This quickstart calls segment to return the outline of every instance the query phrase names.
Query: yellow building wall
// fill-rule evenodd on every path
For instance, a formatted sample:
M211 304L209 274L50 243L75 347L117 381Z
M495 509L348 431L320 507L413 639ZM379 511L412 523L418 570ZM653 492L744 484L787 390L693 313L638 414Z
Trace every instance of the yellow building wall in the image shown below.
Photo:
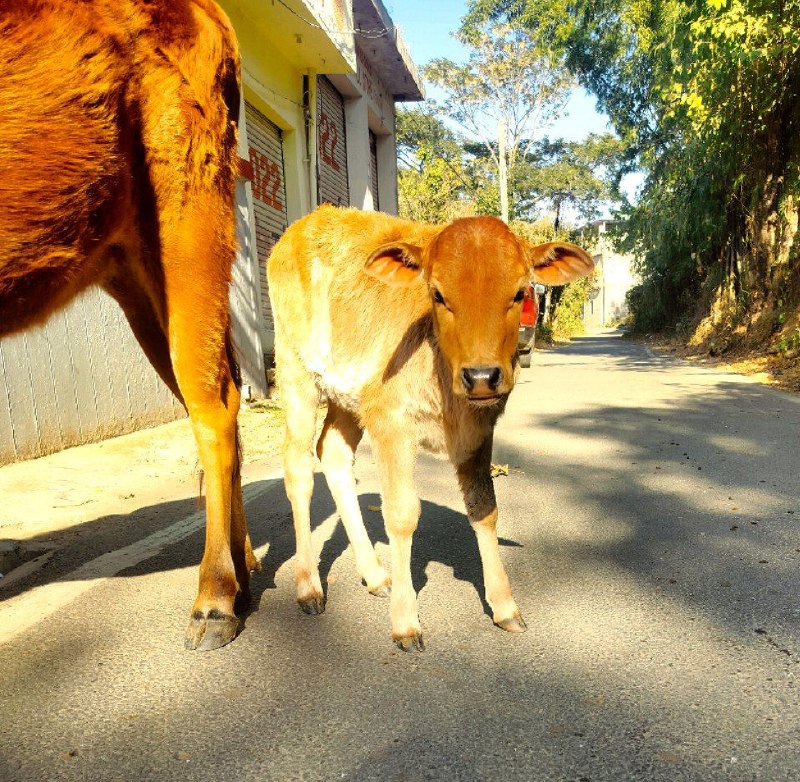
M242 66L243 96L283 131L284 170L288 221L292 222L313 208L309 168L307 162L303 108L303 73L269 47L265 45L246 18L238 18L233 12L231 18L239 38ZM246 142L246 126L240 133L242 140ZM246 150L246 144L239 148Z

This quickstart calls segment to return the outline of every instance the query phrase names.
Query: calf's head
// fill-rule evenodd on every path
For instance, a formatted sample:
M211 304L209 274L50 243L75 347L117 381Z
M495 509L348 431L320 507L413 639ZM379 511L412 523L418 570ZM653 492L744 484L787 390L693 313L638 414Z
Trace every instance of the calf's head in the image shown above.
M588 274L594 267L592 257L575 245L557 242L534 246L515 236L501 220L491 217L457 219L423 241L395 242L381 247L372 253L366 264L366 272L390 285L406 286L426 284L438 343L452 374L452 389L455 394L466 397L475 405L488 406L496 403L511 391L514 384L514 367L524 287L533 281L551 285L561 285Z

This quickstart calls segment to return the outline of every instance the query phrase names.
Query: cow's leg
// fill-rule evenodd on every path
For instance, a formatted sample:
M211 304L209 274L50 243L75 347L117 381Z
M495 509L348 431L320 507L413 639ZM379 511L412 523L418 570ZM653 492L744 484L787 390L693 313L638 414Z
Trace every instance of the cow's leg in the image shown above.
M329 401L328 411L317 446L317 451L326 479L354 552L357 571L371 593L383 597L390 595L390 578L380 562L366 531L358 501L353 466L355 451L363 435L363 430L354 415Z
M233 607L243 608L250 600L249 572L261 568L252 552L243 509L238 442L235 421L238 404L238 392L233 381L233 358L226 330L227 310L221 311L218 301L227 299L227 284L218 269L219 258L192 255L197 261L212 264L216 273L209 274L207 290L191 292L187 281L181 281L179 294L167 297L168 312L162 314L131 270L137 256L133 250L125 259L116 258L104 286L121 306L139 343L153 367L189 412L207 487L206 547L200 570L200 584L185 642L187 648L214 649L232 640L238 626ZM202 319L191 318L198 296L209 297L202 305L218 309L216 316ZM167 265L167 284L175 276ZM161 324L167 321L171 324L169 334Z
M194 327L170 314L170 328L177 378L189 412L203 470L206 490L206 530L204 554L200 565L198 594L193 606L185 644L187 648L212 649L226 644L235 636L238 624L235 614L234 602L240 587L246 597L250 592L243 567L236 568L233 558L232 539L232 525L233 491L241 491L240 482L235 476L238 471L236 420L240 397L225 356L225 347L213 346L216 328L203 318L196 318ZM237 498L236 507L241 513L241 499ZM242 577L245 583L240 584L236 576ZM208 350L217 356L203 355Z
M237 575L244 576L242 568L237 574L231 545L233 490L241 491L240 482L233 477L238 470L238 455L236 439L236 419L240 397L224 355L224 347L217 355L218 367L213 367L207 356L202 356L203 346L215 336L206 328L193 329L186 323L176 323L170 318L171 341L177 354L176 375L188 409L203 469L206 489L206 530L204 554L200 565L198 594L194 603L186 639L186 648L214 649L227 643L235 636L238 624L235 614L234 601L241 587L246 596L249 590L248 583L238 584ZM211 382L211 375L221 375L216 383ZM237 497L237 508L242 508Z
M323 613L325 608L325 596L319 575L318 558L312 547L310 514L310 504L313 488L314 455L313 450L320 393L313 379L291 352L281 350L280 344L276 342L276 356L278 371L278 383L285 415L286 427L284 449L284 476L286 491L292 507L296 541L295 575L297 602L305 613L315 615Z
M468 519L476 535L482 564L486 600L492 610L494 623L506 631L521 632L527 628L512 594L510 584L501 560L496 529L498 514L493 484L490 471L491 467L492 435L490 434L480 448L468 459L456 467L459 482L463 493Z
M233 561L239 590L235 602L236 611L246 608L251 603L251 595L249 586L250 572L262 570L261 564L254 554L247 526L244 510L241 480L241 450L239 442L239 434L237 430L237 459L235 463L232 481L231 522L231 554Z
M390 546L392 569L391 614L392 638L401 649L408 651L414 649L422 651L424 647L417 609L417 600L412 581L411 568L412 535L417 526L420 514L420 502L414 485L413 472L416 455L416 443L408 436L408 428L401 414L393 415L389 413L376 426L369 429L379 469L382 492L382 510Z
M237 419L240 397L236 381L237 373L229 340L229 278L234 249L225 240L233 223L232 211L219 195L195 193L187 206L165 212L161 223L160 252L164 277L164 317L172 369L190 419L204 476L206 496L206 522L204 554L199 569L199 585L185 640L185 648L206 650L221 647L233 639L239 626L233 606L238 592L248 593L247 565L233 562L232 531L241 538L246 534L243 517L232 524L232 512L241 513L240 487L238 476ZM233 548L240 557L245 548L244 542Z

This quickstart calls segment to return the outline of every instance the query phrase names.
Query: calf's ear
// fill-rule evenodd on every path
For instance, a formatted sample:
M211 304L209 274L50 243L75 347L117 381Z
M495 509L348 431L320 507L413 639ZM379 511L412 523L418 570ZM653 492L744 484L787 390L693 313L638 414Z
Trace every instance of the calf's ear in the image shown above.
M537 282L552 286L560 286L590 274L594 268L594 262L593 257L576 245L564 242L553 242L537 245L526 244L526 253L532 268L534 282Z
M381 246L369 256L365 266L366 273L386 284L398 286L407 286L419 279L423 273L422 248L415 245L399 242Z

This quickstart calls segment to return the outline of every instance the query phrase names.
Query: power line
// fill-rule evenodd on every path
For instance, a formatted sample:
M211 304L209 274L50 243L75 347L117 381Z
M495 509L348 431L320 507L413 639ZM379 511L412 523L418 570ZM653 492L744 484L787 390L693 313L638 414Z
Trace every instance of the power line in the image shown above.
M394 33L394 26L390 28L378 28L367 30L356 28L345 30L333 30L323 25L317 24L305 18L288 5L284 0L277 0L277 2L292 14L309 26L323 31L329 34L352 34L369 39L378 39Z

